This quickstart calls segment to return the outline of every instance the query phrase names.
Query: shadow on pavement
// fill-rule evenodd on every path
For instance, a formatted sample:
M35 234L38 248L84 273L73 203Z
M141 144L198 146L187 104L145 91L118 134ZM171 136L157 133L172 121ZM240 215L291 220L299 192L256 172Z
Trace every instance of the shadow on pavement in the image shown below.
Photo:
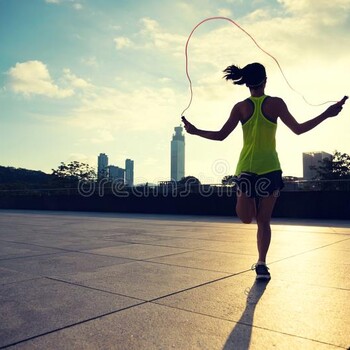
M266 288L269 281L262 281L256 280L251 288L247 288L245 292L247 296L245 309L242 314L240 318L227 339L225 344L222 350L234 350L238 349L243 350L248 350L250 346L254 315L255 309L257 304L264 293Z

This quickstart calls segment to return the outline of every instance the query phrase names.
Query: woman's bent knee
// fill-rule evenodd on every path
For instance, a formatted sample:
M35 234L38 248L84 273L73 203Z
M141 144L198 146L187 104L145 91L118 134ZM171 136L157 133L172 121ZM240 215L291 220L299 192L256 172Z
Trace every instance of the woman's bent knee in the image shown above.
M242 222L242 223L246 224L250 224L253 220L253 217L243 217L239 216L239 217Z
M236 211L237 215L243 223L248 224L250 224L256 216L256 203L254 198L247 197L242 195L241 197L237 197Z

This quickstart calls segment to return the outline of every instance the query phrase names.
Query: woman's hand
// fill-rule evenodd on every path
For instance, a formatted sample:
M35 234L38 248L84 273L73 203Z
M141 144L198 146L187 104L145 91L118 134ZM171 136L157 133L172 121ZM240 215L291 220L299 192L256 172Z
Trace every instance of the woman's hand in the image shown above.
M341 111L344 104L348 98L348 96L344 96L343 99L327 108L324 114L326 118L333 117L337 116Z
M190 134L194 134L194 135L198 134L198 130L194 125L187 121L187 120L183 115L181 119L184 124L185 130Z

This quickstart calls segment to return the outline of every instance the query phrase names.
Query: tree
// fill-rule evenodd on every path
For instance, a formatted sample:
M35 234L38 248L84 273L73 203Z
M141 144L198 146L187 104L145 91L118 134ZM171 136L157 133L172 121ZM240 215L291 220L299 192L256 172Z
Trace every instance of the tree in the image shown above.
M197 178L193 176L188 176L184 177L176 183L179 185L199 185L201 184L198 178Z
M222 185L232 185L234 184L235 176L233 175L226 175L222 180Z
M94 181L96 178L96 171L87 164L76 161L73 161L67 164L62 161L56 170L52 169L53 173L51 174L60 178L70 180L75 180Z
M314 179L323 180L335 180L350 179L350 155L336 151L331 158L332 159L326 158L319 162L320 163L319 167L313 166L309 168L316 170L317 174Z
M30 170L22 168L6 167L0 166L0 184L17 183L38 184L47 183L51 181L52 176L41 171Z
M315 166L309 167L315 170L317 174L315 177L316 180L321 180L318 185L319 189L324 190L344 190L348 191L350 189L349 185L349 181L341 181L344 180L350 180L350 157L348 154L335 151L331 159L326 158L319 162L321 164L317 167Z
M47 188L51 187L54 177L41 171L30 170L22 168L6 167L0 166L0 190L21 190L35 188Z

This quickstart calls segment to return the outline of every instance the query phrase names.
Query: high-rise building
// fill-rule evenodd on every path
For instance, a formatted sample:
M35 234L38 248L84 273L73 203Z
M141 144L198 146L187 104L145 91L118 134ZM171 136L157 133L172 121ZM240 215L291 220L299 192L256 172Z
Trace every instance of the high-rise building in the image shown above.
M185 141L183 132L183 128L180 126L175 128L175 133L172 138L171 145L171 181L180 181L185 175Z
M133 186L134 182L134 161L130 159L126 159L125 162L125 182L127 186Z
M124 183L124 173L125 173L124 169L121 168L113 165L109 165L111 166L108 166L108 176L109 180L113 181L117 181L123 183Z
M303 154L303 178L306 180L310 180L314 179L318 172L314 169L309 168L313 167L317 168L320 166L320 162L322 162L325 158L332 159L332 155L328 153L324 152L306 152L304 153Z
M106 154L102 153L100 153L100 155L98 157L98 179L106 178L108 174L108 157Z

